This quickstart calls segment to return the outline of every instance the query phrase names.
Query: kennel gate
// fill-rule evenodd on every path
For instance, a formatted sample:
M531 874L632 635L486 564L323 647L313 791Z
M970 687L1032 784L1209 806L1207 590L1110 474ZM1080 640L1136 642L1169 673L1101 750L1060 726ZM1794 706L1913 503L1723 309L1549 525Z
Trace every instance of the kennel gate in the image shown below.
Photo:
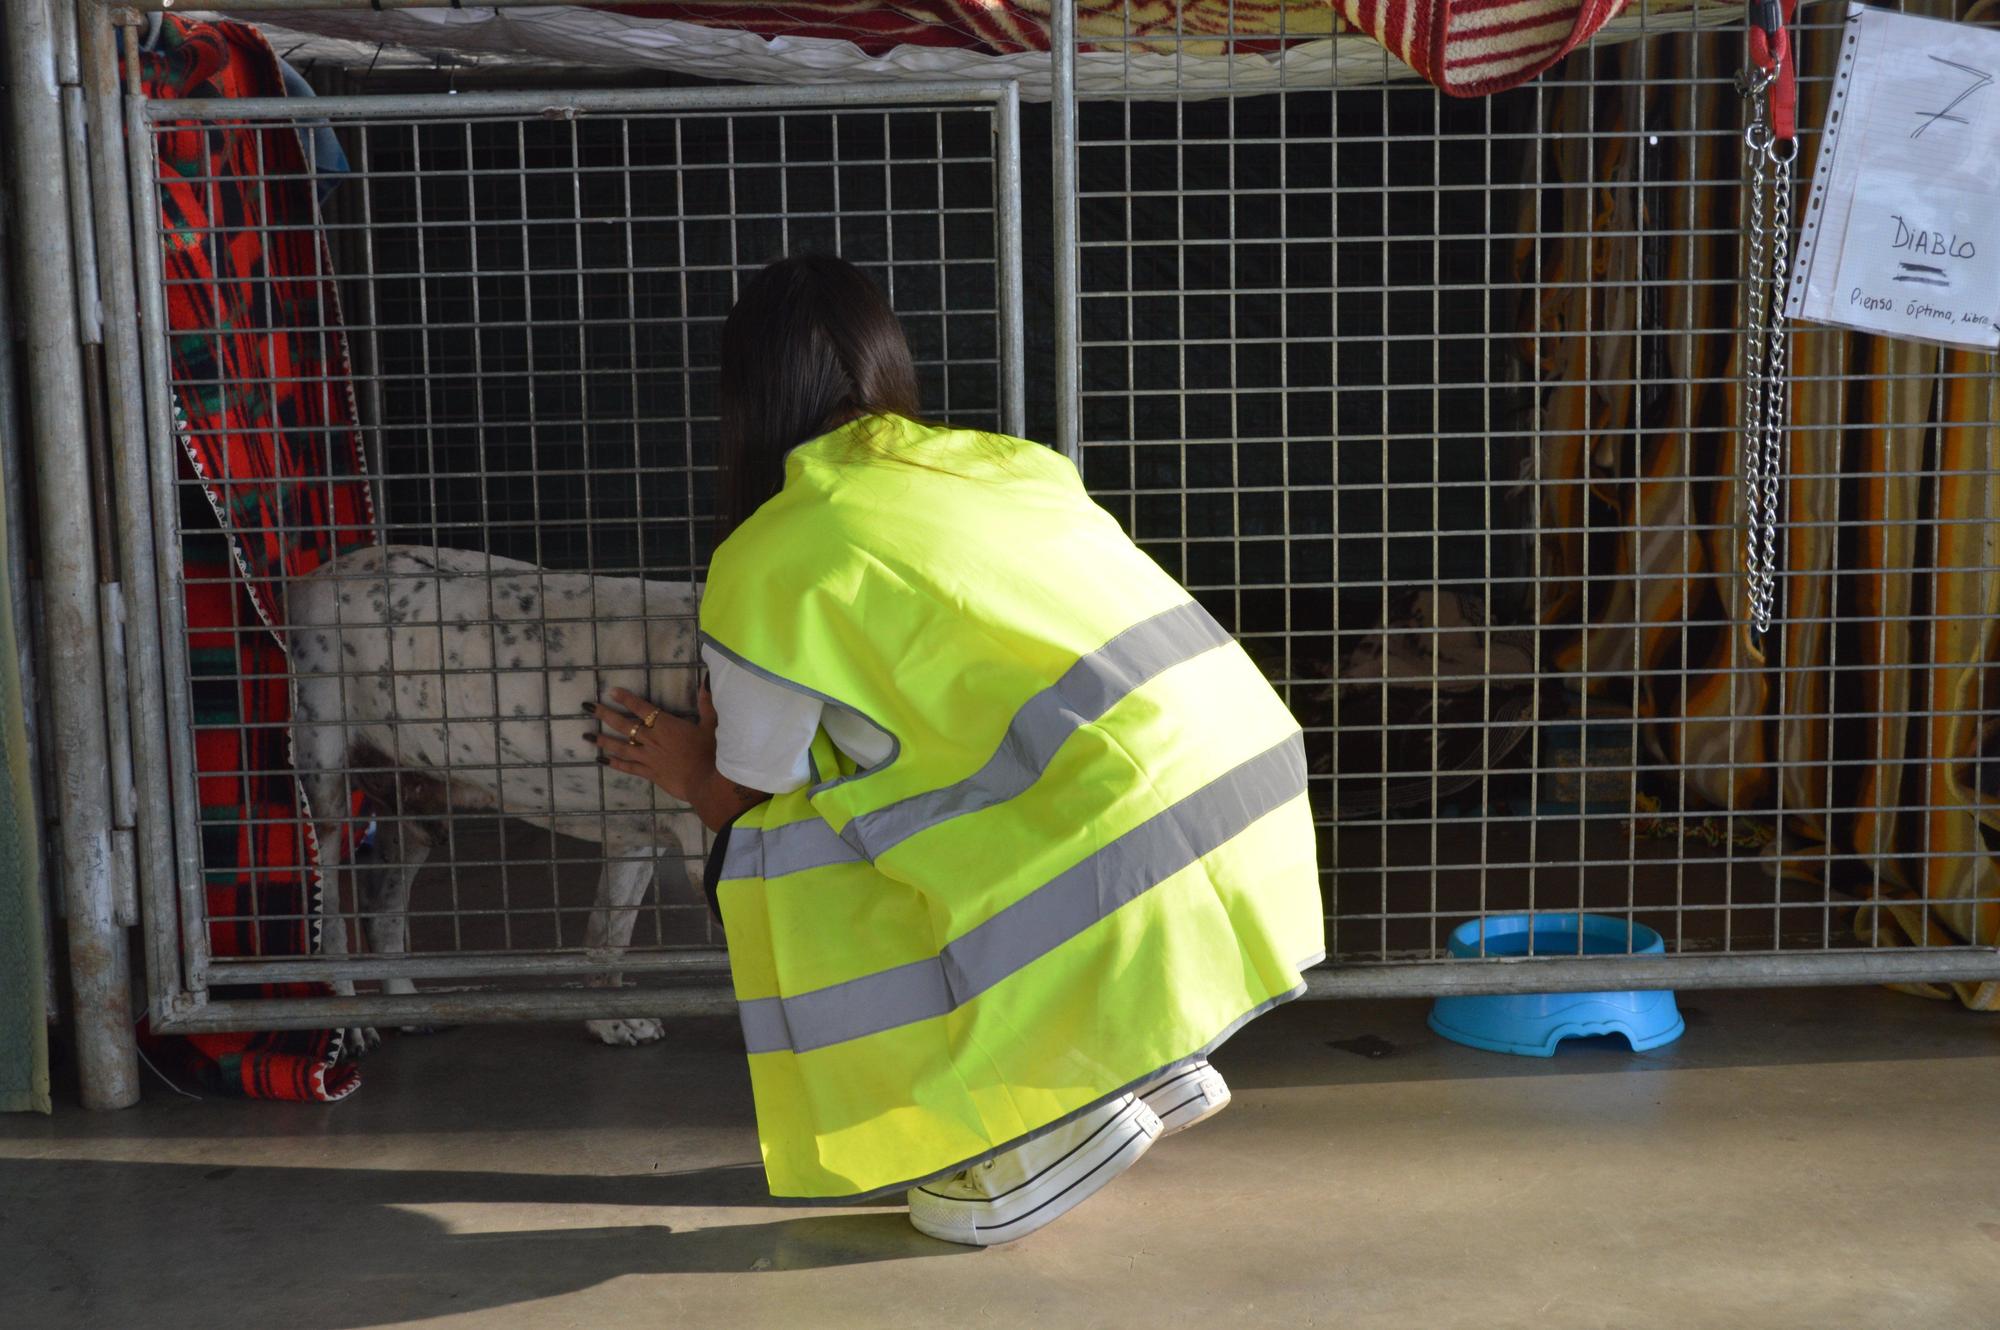
M256 760L285 722L228 711L286 683L285 661L262 646L302 565L293 551L200 548L203 529L256 507L279 511L265 536L331 543L314 557L374 543L466 549L574 573L698 581L711 540L715 334L742 277L787 251L840 251L874 273L904 317L926 402L966 425L1022 432L1023 378L1018 107L1011 83L844 88L738 88L394 95L203 102L132 99L136 215L160 218L161 162L172 156L179 188L220 193L221 179L201 173L214 136L232 132L257 155L248 177L267 201L273 185L320 178L318 124L336 126L347 158L322 221L241 215L224 200L205 218L140 228L142 324L164 330L168 299L198 301L195 326L148 344L154 436L204 452L199 476L162 448L153 471L161 562L168 568L166 698L181 854L177 883L150 884L148 926L177 934L181 972L154 978L154 1010L177 1013L164 1029L263 1028L515 1018L652 1016L732 1007L714 983L625 989L556 986L613 973L713 980L727 969L705 902L665 872L642 908L632 947L613 959L579 947L600 857L592 845L491 818L448 813L445 841L417 881L406 956L258 954L266 941L314 924L297 868L309 845ZM306 292L268 276L248 281L267 328L310 345L248 356L227 341L235 280L177 276L162 267L167 225L203 234L205 245L304 243L313 257ZM281 412L328 472L282 480L328 494L309 520L297 517L281 483L226 475L238 397L258 422ZM223 984L443 980L414 994L287 998L205 996ZM300 130L300 161L264 160L276 140L246 128ZM359 927L353 881L320 926ZM385 834L403 809L370 805L354 823ZM197 762L200 745L233 744L235 763ZM698 884L705 844L683 847L683 872ZM233 622L214 623L216 596L235 602ZM189 627L189 602L204 596L210 617ZM215 955L209 941L225 929L237 954ZM316 400L289 406L278 394L304 390Z
M1795 326L1781 620L1762 643L1745 630L1735 404L1743 37L1741 10L1655 0L1523 88L1461 101L1419 82L1384 50L1328 62L1286 34L1287 9L1230 4L1168 21L1131 5L1094 8L1090 31L1058 29L1058 110L1074 152L1058 214L1068 274L1063 427L1094 494L1258 656L1306 726L1328 899L1328 966L1309 977L1318 995L1372 995L2000 979L1994 696L1983 650L1952 640L1990 619L1999 555L1979 538L2000 516L2000 378L1994 359ZM1541 955L1527 961L1452 952L1451 929L1499 914L1587 912L1658 930L1670 954ZM1801 7L1802 195L1845 7ZM1240 41L1247 97L1214 73L1216 52ZM1856 554L1873 526L1884 549Z
M1701 562L1734 549L1726 364L1713 351L1734 330L1733 279L1712 257L1736 236L1735 102L1714 100L1739 66L1732 14L1670 6L1625 49L1593 44L1528 89L1465 103L1407 81L1384 53L1370 79L1346 50L1328 78L1294 84L1280 59L1251 97L1159 79L1231 39L1235 28L1076 33L1073 6L1054 6L1056 442L1078 457L1093 492L1257 654L1305 722L1314 747L1333 963L1309 978L1317 995L1995 979L1982 844L1931 832L1930 814L1987 817L1983 775L1938 793L1939 749L1992 728L1994 704L1976 690L1941 700L1925 649L1896 641L1975 617L1929 605L1955 529L1989 519L1999 413L1990 361L1840 361L1801 383L1788 526L1813 551L1882 524L1856 507L1855 491L1889 503L1898 562L1853 571L1832 559L1785 570L1793 612L1761 660L1730 627L1737 598ZM168 689L182 855L178 884L147 892L151 927L172 930L185 967L155 981L155 1004L178 1029L726 1010L711 987L583 992L520 985L604 969L713 976L717 939L637 950L616 965L558 951L413 953L403 961L208 957L184 694ZM337 99L290 105L134 105L135 144L175 118L459 122L485 115L527 132L664 107L986 106L1000 128L993 214L1020 220L1010 92L903 87ZM997 226L998 296L960 311L896 290L904 314L938 316L926 401L948 414L1020 428L1019 233ZM382 356L449 325L462 340L496 321L354 304L355 270L373 287L392 221L333 223L369 451L438 401L399 404ZM1585 908L1658 928L1670 955L1454 959L1443 942L1452 924L1507 911ZM571 467L584 517L551 533L533 506L546 468L535 461L495 480L526 481L530 518L467 516L444 503L415 524L586 561L629 515L592 510ZM514 980L506 992L428 990L415 999L206 1000L209 983L387 977ZM940 398L944 361L954 311L985 318L1006 384ZM1883 948L1892 877L1972 923L1957 935L1922 924L1911 946ZM684 484L671 574L700 568L695 411L683 409ZM168 438L165 348L148 344L154 438ZM1852 768L1894 766L1913 741L1937 762L1858 790ZM1726 701L1676 733L1662 701L1706 690ZM469 856L465 869L589 863L553 852ZM1642 632L1661 587L1682 588L1664 649ZM1142 56L1148 79L1106 92L1102 62ZM1832 736L1858 724L1877 737L1864 759L1843 755ZM156 501L168 515L187 488L155 465ZM158 252L141 246L142 298L159 301ZM1950 476L1964 482L1948 512L1920 507ZM1763 801L1733 793L1758 771L1778 773ZM1898 667L1918 680L1899 694L1866 681ZM1829 641L1824 659L1792 659L1814 629ZM612 539L621 568L641 565L633 535ZM1585 408L1606 394L1625 403L1608 425ZM1077 61L1099 61L1089 98L1077 96ZM1824 831L1870 819L1872 845ZM1726 638L1719 659L1697 658L1697 634ZM1924 584L1887 606L1875 582ZM899 159L943 175L944 150ZM489 914L562 916L575 902ZM1990 557L1973 555L1957 571L1991 578ZM1830 511L1800 511L1801 497L1830 491ZM1930 865L1965 870L1938 892ZM1632 459L1676 461L1663 480ZM1717 752L1669 761L1695 739ZM152 163L134 155L143 202ZM784 197L761 221L784 227Z

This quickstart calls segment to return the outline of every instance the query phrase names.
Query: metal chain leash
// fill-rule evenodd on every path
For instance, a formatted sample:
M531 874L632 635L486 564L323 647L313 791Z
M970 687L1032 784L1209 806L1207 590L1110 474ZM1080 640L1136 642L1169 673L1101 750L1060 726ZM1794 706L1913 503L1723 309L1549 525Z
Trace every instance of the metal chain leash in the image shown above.
M1775 616L1777 569L1782 543L1782 502L1789 417L1788 346L1781 307L1789 276L1793 162L1797 154L1797 139L1776 137L1767 116L1764 94L1780 76L1776 63L1768 70L1746 70L1738 85L1751 104L1751 122L1745 132L1749 216L1745 286L1745 323L1742 356L1742 408L1739 433L1742 506L1746 518L1745 577L1751 624L1758 636L1769 632Z

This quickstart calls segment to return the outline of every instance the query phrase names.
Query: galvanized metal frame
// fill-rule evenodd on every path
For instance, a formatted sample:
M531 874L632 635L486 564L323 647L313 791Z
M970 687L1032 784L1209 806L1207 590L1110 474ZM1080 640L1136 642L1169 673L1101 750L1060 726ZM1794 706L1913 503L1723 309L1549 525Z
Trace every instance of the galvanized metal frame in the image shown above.
M715 988L727 974L726 955L716 948L634 949L612 958L569 952L414 953L401 956L212 957L205 946L208 921L199 860L190 739L193 729L186 656L177 646L163 652L179 849L178 874L147 881L149 939L160 953L180 947L179 963L153 971L155 1025L168 1032L237 1028L312 1028L333 1024L668 1015L728 1009L727 997ZM1018 100L1014 85L949 83L823 88L722 88L325 97L304 105L284 99L150 102L129 88L125 106L133 200L141 218L159 215L150 131L157 122L325 121L401 126L438 122L582 120L592 117L728 112L982 111L991 123L997 379L996 424L1018 434L1024 427L1024 342L1021 284ZM164 287L156 228L140 225L137 257L140 325L158 332L143 339L145 400L155 435L150 502L165 517L152 530L164 587L162 635L167 643L183 643L187 632L175 503L184 482L175 476L178 449L165 352ZM421 979L474 981L493 986L476 993L440 991L298 1000L218 999L208 995L211 985L312 980ZM644 989L511 987L520 982L591 978L610 972L658 975L697 983ZM354 335L366 344L371 396L381 390L372 276L368 309ZM488 869L526 862L502 855L482 865ZM363 221L369 272L374 273L373 239ZM452 870L482 864L460 858ZM363 432L381 427L379 411Z
M182 1022L205 1004L209 940L205 919L205 890L198 830L184 815L198 807L194 773L192 701L185 680L170 676L164 643L186 641L187 625L181 546L172 533L172 506L159 506L159 495L173 493L180 458L166 347L164 303L156 296L162 279L159 250L143 220L158 216L152 153L131 148L146 141L135 23L120 24L126 80L119 119L128 185L123 194L127 215L119 231L133 280L133 305L139 312L140 382L120 384L123 395L139 400L145 413L145 507L157 520L148 522L155 579L159 663L157 678L167 750L164 782L174 849L171 873L156 872L141 879L145 931L152 940L148 978L152 1019L163 1032L187 1028Z
M163 690L161 635L162 580L155 559L149 447L138 324L131 318L111 317L102 319L112 499L120 537L116 543L123 602L118 624L125 649L124 707L130 712L129 751L123 774L128 784L134 847L128 923L141 923L139 903L146 881L170 882L177 862L169 782L138 775L170 771L168 730L148 722L150 701ZM102 308L114 311L137 309L128 169L116 51L117 32L102 9L91 4L79 10L80 69L89 124L98 127L88 152ZM180 957L171 937L145 931L146 969L177 985Z
M1333 733L1357 726L1381 736L1384 756L1381 778L1385 801L1392 776L1429 787L1435 802L1440 783L1436 771L1391 772L1387 754L1392 732L1429 733L1434 751L1442 727L1435 718L1391 716L1384 684L1382 713L1343 724L1337 683L1303 676L1291 656L1294 634L1321 633L1335 641L1335 676L1351 636L1338 623L1295 625L1293 607L1302 592L1322 597L1330 612L1350 585L1379 589L1385 626L1392 589L1439 591L1440 494L1446 484L1441 463L1445 449L1473 450L1502 433L1524 435L1537 469L1520 480L1535 491L1558 481L1539 470L1547 427L1539 418L1525 427L1507 428L1493 418L1491 364L1482 384L1451 381L1441 359L1446 344L1471 342L1488 353L1496 340L1518 334L1491 322L1491 294L1508 286L1491 261L1493 231L1473 238L1488 248L1484 264L1474 276L1454 278L1485 295L1486 316L1473 324L1445 326L1440 317L1447 230L1439 201L1451 191L1479 193L1508 184L1534 193L1537 209L1532 231L1537 240L1561 238L1560 223L1542 219L1540 202L1553 183L1542 178L1540 144L1548 134L1549 88L1562 81L1597 80L1596 67L1585 54L1552 72L1520 97L1533 98L1532 125L1511 132L1517 142L1526 136L1536 169L1531 180L1494 180L1495 132L1491 102L1482 105L1485 178L1448 178L1440 162L1447 98L1423 84L1395 83L1386 51L1382 78L1355 89L1336 74L1330 95L1323 84L1256 90L1257 97L1287 100L1273 127L1239 132L1235 127L1246 102L1233 97L1219 110L1179 98L1168 122L1156 115L1140 131L1128 117L1125 129L1093 134L1082 128L1074 71L1079 45L1145 50L1154 61L1212 58L1215 47L1240 37L1284 41L1282 10L1278 31L1236 32L1233 22L1197 33L1140 23L1128 13L1124 38L1097 31L1080 38L1075 26L1075 4L1054 6L1056 198L1058 329L1059 443L1083 464L1087 481L1173 569L1207 549L1240 570L1246 537L1236 521L1252 499L1264 499L1265 517L1277 510L1279 526L1259 529L1259 539L1292 545L1295 504L1316 494L1288 483L1281 462L1276 494L1257 495L1237 479L1249 451L1275 449L1288 460L1298 446L1328 445L1317 426L1303 430L1279 426L1271 442L1246 438L1237 425L1239 401L1261 396L1285 401L1278 410L1289 418L1291 396L1290 358L1303 345L1383 359L1374 430L1335 433L1343 448L1380 449L1381 480L1374 484L1373 501L1381 505L1380 572L1343 572L1338 551L1344 544L1337 512L1326 538L1335 550L1330 571L1258 584L1258 594L1285 598L1281 624L1259 624L1274 650L1283 651L1282 687L1330 686ZM1776 887L1754 900L1738 899L1739 857L1732 851L1721 864L1694 864L1692 852L1678 846L1672 860L1681 894L1663 910L1677 928L1698 909L1721 910L1720 949L1707 950L1669 930L1666 956L1631 955L1450 958L1441 944L1445 926L1511 908L1489 903L1488 878L1510 873L1527 877L1526 909L1540 913L1588 908L1629 918L1659 916L1661 907L1641 904L1636 893L1637 841L1625 855L1603 859L1586 834L1591 825L1631 820L1635 812L1592 813L1580 800L1577 812L1550 818L1536 811L1504 818L1483 807L1473 821L1446 822L1436 810L1402 825L1414 833L1428 832L1428 846L1391 851L1392 823L1385 808L1377 820L1361 818L1359 828L1377 835L1377 867L1345 870L1338 860L1325 866L1329 892L1330 964L1309 977L1313 996L1428 996L1449 993L1582 991L1635 988L1973 981L2000 979L2000 950L1988 945L1923 946L1887 951L1870 949L1863 938L1841 946L1832 936L1830 887L1819 947L1793 947L1778 933L1766 944L1737 934L1738 912L1767 912L1775 921L1788 906ZM1380 197L1385 213L1394 194L1430 200L1431 228L1419 221L1393 235L1385 219L1379 239L1347 245L1337 225L1327 239L1310 241L1333 249L1379 247L1373 284L1343 281L1339 259L1327 266L1329 280L1294 277L1284 266L1291 250L1289 206L1319 184L1301 188L1286 182L1292 154L1303 151L1358 158L1372 173L1366 184L1328 183L1336 218L1341 204ZM1237 330L1236 302L1247 293L1241 282L1223 278L1213 291L1192 291L1185 280L1169 292L1142 285L1132 275L1132 254L1143 245L1175 250L1183 270L1196 243L1188 231L1186 164L1201 152L1228 165L1210 168L1201 188L1219 192L1211 210L1226 210L1226 229L1203 231L1199 244L1222 254L1221 269L1241 237L1278 253L1276 271L1261 289L1247 289L1278 310L1273 324L1256 335L1277 338L1278 373L1243 386L1235 376L1237 355L1270 351ZM1188 431L1191 367L1196 358L1227 365L1226 387L1204 382L1202 395L1228 403L1218 409L1228 420L1205 442L1234 451L1228 478L1196 481L1187 458L1199 444ZM1487 669L1479 688L1489 707L1495 687L1526 681L1534 683L1528 767L1539 775L1550 770L1542 744L1555 718L1544 716L1540 685L1561 676L1544 656L1539 612L1542 576L1531 572L1536 609L1525 622L1533 636L1532 666L1520 676ZM1162 311L1143 332L1136 312L1125 335L1086 332L1085 303L1091 297L1077 271L1077 259L1093 255L1125 262L1127 281L1100 279L1098 288L1133 311L1149 296ZM1430 411L1436 423L1425 438L1401 438L1389 423L1391 395L1412 390L1390 376L1386 364L1398 341L1412 353L1429 353ZM1337 301L1379 303L1381 326L1357 337L1333 323L1302 338L1286 324L1290 300ZM1111 427L1091 428L1086 403L1127 404L1134 416L1145 399L1181 416L1175 443L1143 442L1157 437L1140 430L1128 438ZM1391 570L1389 505L1400 498L1410 510L1429 508L1401 540L1429 546L1429 575L1402 578ZM1351 130L1340 124L1294 137L1289 116L1295 103L1330 96L1338 107L1363 111L1364 123ZM1511 532L1496 516L1493 493L1513 480L1489 472L1476 483L1486 494L1484 541L1506 535L1534 540L1554 533L1538 515ZM1245 630L1229 612L1242 609L1246 586L1226 580L1205 585L1190 575L1187 580L1241 635ZM1484 415L1446 424L1438 404L1442 388L1483 388ZM1398 298L1430 302L1431 327L1402 334L1389 326L1389 304ZM1196 297L1231 309L1226 327L1190 335L1180 325ZM1428 249L1430 281L1396 280L1390 256L1391 246ZM1439 876L1452 870L1479 874L1478 904L1440 902ZM1092 150L1124 160L1114 186L1080 178L1079 153ZM1167 183L1143 191L1133 177L1140 152L1174 159ZM1720 899L1694 902L1686 889L1690 867L1722 874ZM1390 450L1428 458L1428 478L1394 481ZM1477 776L1482 796L1490 781L1513 773L1490 755L1458 773ZM1606 347L1640 335L1615 328L1584 328L1566 333ZM1427 929L1429 946L1399 949L1390 944L1391 925ZM1525 853L1503 854L1493 836L1510 820L1526 838ZM1583 580L1586 611L1612 573L1590 569L1587 543ZM1319 810L1326 844L1337 846L1355 824ZM1598 874L1625 882L1624 904L1603 908ZM1350 493L1336 463L1322 486L1326 502L1336 504ZM1537 874L1573 873L1574 890L1536 892ZM1190 516L1197 505L1227 508L1219 528L1205 529ZM1473 860L1445 852L1443 840L1476 836L1479 853ZM1777 660L1763 668L1738 661L1731 673L1761 668L1779 678L1810 667ZM1178 505L1178 525L1167 515L1150 524L1133 513L1150 500L1164 509ZM1397 118L1434 127L1428 138L1396 136ZM1636 183L1592 180L1562 188L1607 191L1636 188ZM1269 162L1262 177L1237 176L1239 155ZM1139 480L1142 451L1162 455L1154 480ZM1641 758L1633 756L1622 765L1633 792L1639 788ZM1158 88L1134 83L1129 96L1134 103L1160 97ZM1410 153L1418 168L1398 178L1394 153ZM1409 629L1413 638L1439 641L1446 630L1432 626ZM1370 896L1372 905L1344 909L1344 891ZM1741 125L1699 126L1698 133L1740 135ZM1121 373L1093 374L1107 357L1124 359ZM1199 133L1182 125L1203 109L1211 127ZM1094 205L1095 229L1079 221L1079 202ZM1103 473L1117 478L1106 483L1092 463L1122 452ZM1567 821L1572 831L1559 851L1551 834ZM1697 182L1717 190L1734 190L1738 181L1723 179ZM1637 742L1638 716L1616 720ZM1495 575L1490 561L1482 577L1491 604ZM1733 67L1701 75L1721 84L1735 72ZM1643 274L1617 273L1604 280L1645 282ZM1435 707L1442 678L1431 678L1428 703ZM1689 515L1682 514L1681 539L1698 529ZM1328 381L1329 396L1348 388L1337 377ZM1671 219L1654 225L1674 233L1683 223ZM1261 220L1239 233L1239 217L1247 225L1259 208ZM1212 124L1226 116L1229 129L1218 134ZM1806 811L1781 804L1776 816ZM1733 756L1713 766L1730 770L1737 764ZM1568 132L1595 135L1594 123ZM1490 627L1483 635L1491 658L1493 637ZM1147 363L1162 377L1147 381ZM1635 633L1633 671L1640 671ZM1637 22L1643 33L1647 17L1641 8ZM1106 96L1103 87L1093 87L1092 98ZM1357 924L1369 936L1353 939ZM1111 93L1114 109L1125 99Z
M115 617L121 600L102 561L101 481L91 473L103 463L94 389L97 358L85 350L101 341L96 266L75 11L70 0L9 0L5 7L13 161L38 165L36 185L15 195L21 242L16 280L25 339L25 397L35 459L42 549L43 628L36 646L44 674L50 678L48 748L53 760L54 860L59 860L69 947L72 1027L75 1031L83 1102L90 1107L123 1107L139 1098L127 934L133 866L130 825L120 826L113 775L130 762L122 716L124 659L117 649Z
M111 447L120 522L132 537L119 564L133 693L158 680L165 700L165 725L135 727L131 740L139 770L156 770L162 747L170 782L141 781L124 826L136 823L154 1016L159 1029L290 1028L417 1019L461 1021L721 1012L731 1005L712 985L631 990L428 993L414 999L365 996L276 1003L211 999L198 844L186 815L193 808L191 717L185 682L162 647L186 636L180 552L161 502L174 495L174 422L163 346L158 337L135 338L129 320L111 318L104 329L106 376L112 387ZM1655 957L1545 957L1467 962L1390 960L1318 970L1308 979L1312 996L1410 996L1452 993L1979 980L2000 978L2000 948L1944 947L1891 951L1694 953ZM1059 1L1053 7L1055 233L1057 445L1075 457L1084 452L1080 256L1091 240L1080 232L1074 4ZM146 217L154 189L149 153L132 152L121 165L118 134L106 134L91 145L89 204L107 308L120 308L119 275L137 273L135 297L148 327L161 328L158 253L150 243L133 246L135 198ZM226 963L229 979L465 977L469 961L481 976L586 974L590 967L564 957L459 957L417 955L393 962L372 958ZM725 104L735 89L663 94L468 94L453 98L449 113L532 114L556 105L602 114L680 99L682 105ZM885 88L761 89L762 105L854 105L907 96L975 100L996 90L903 84ZM83 104L99 126L115 124L107 13L88 6L81 31ZM147 107L133 86L124 103L129 140L140 143L156 119L299 114L298 104ZM727 967L722 952L628 955L617 968L716 980ZM1004 341L1017 371L1009 378L1009 427L1019 429L1022 333L1017 248L1003 259L1017 275ZM425 6L434 0L244 0L230 9L252 14L296 8ZM322 98L310 107L314 117L366 116L399 107L397 98ZM1580 876L1593 866L1584 854L1573 865ZM999 196L1018 210L1018 187ZM135 9L165 8L164 0L149 0ZM130 189L112 189L122 170ZM1404 86L1396 97L1427 96Z
M1321 966L1307 973L1305 997L1317 999L1381 999L1616 990L1811 987L1989 981L1995 976L1995 956L1988 948L1951 948L1931 954L1891 951L1864 953L1663 956L1507 959ZM424 993L417 998L372 996L269 1000L212 999L175 1024L183 1030L320 1029L335 1025L392 1024L416 1017L449 1024L627 1017L677 1018L734 1015L737 1004L727 988L727 962L717 959L686 968L673 986L616 989L562 989Z

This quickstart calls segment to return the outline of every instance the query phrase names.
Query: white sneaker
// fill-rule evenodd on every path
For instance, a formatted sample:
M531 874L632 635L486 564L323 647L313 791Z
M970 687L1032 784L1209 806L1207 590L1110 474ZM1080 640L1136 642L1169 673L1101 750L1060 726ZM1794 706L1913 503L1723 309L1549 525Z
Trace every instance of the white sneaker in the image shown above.
M1219 1072L1204 1059L1180 1068L1140 1088L1136 1093L1161 1120L1163 1137L1186 1129L1216 1114L1230 1102L1231 1092Z
M1140 1158L1162 1131L1159 1119L1145 1103L1130 1092L993 1159L940 1181L912 1189L908 1194L911 1224L926 1235L965 1245L988 1246L1015 1240L1043 1227L1088 1198Z

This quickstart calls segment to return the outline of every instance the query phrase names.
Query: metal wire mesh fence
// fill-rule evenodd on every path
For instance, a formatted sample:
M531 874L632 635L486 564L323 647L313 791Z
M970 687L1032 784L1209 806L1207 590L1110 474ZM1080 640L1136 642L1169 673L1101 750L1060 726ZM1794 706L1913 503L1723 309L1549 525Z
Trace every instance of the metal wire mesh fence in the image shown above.
M1578 986L1551 968L1453 965L1452 932L1502 914L1596 912L1663 935L1670 971L1628 955L1592 976L1652 984L1992 976L1995 701L1985 629L2000 596L1988 538L2000 459L2000 395L1991 358L1812 328L1796 331L1777 627L1747 631L1738 428L1740 29L1716 30L1709 8L1669 6L1657 32L1645 6L1531 87L1475 101L1447 98L1344 37L1330 60L1260 18L1256 86L1236 88L1232 22L1189 35L1128 15L1122 40L1094 11L1087 96L1056 78L1058 130L1075 111L1075 196L1022 200L1012 90L885 88L339 97L311 104L149 105L147 170L198 215L167 213L155 255L210 257L153 273L148 318L177 332L166 364L194 469L159 482L191 625L168 653L188 703L178 809L207 879L183 890L180 929L191 979L493 980L681 967L721 942L677 870L642 904L656 852L686 865L699 839L632 807L557 808L577 719L562 670L631 667L686 689L688 593L709 555L715 332L743 272L784 251L835 250L879 274L913 339L931 412L970 425L1023 429L1023 322L1079 366L1077 396L1053 403L1093 493L1247 645L1307 727L1334 963L1319 991ZM479 725L492 752L453 775L371 744L340 748L319 849L293 802L289 689L400 666L347 658L339 630L315 670L267 645L328 557L417 628L484 633L479 659L427 668L480 683L470 711L423 719ZM407 929L379 957L301 956L312 858L357 858ZM1075 203L1076 324L1021 299L1020 213ZM1802 122L1808 167L1836 17L1806 11ZM621 658L566 662L553 638L581 621L642 626ZM383 896L346 893L320 950L384 914ZM248 435L279 438L301 470L236 473ZM411 608L367 559L404 550ZM444 563L461 571L484 608L447 610ZM297 247L288 285L257 267L289 235ZM432 989L411 1012L490 1013ZM274 213L271 189L320 197L317 210ZM289 162L265 160L273 141L245 124L297 137Z
M1502 914L1592 912L1628 922L1626 952L1656 929L1668 952L1749 958L1808 952L1838 965L1889 944L1942 950L1993 943L1988 655L1952 625L1954 613L1989 613L1992 509L2000 410L1992 359L1802 327L1795 335L1780 624L1762 639L1745 628L1736 387L1741 30L1677 32L1583 50L1528 89L1462 102L1380 70L1252 96L1206 97L1232 30L1165 31L1128 11L1125 46L1149 60L1149 77L1077 106L1079 445L1094 493L1246 643L1307 725L1323 839L1331 958L1346 964L1453 960L1452 930ZM1839 15L1807 10L1803 124L1809 160ZM1159 102L1160 67L1192 95ZM1117 39L1090 33L1096 60Z
M839 92L762 89L322 99L312 105L152 103L147 148L160 208L153 326L173 328L169 384L188 461L157 497L173 514L187 631L168 651L175 685L191 697L192 763L205 885L182 924L211 943L195 953L196 981L377 977L404 994L413 980L673 968L720 942L694 881L706 841L695 819L610 783L584 742L582 703L617 682L692 709L695 591L712 543L716 337L741 279L782 253L840 252L874 274L903 316L929 405L970 426L1021 428L1018 148L1011 88ZM307 947L314 860L329 871L323 933ZM376 957L343 956L365 934Z

